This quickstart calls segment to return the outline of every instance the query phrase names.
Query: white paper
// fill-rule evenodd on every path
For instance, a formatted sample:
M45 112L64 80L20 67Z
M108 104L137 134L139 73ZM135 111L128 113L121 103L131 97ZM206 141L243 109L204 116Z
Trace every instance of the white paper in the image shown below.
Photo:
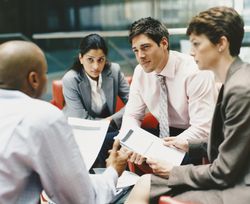
M118 178L117 189L124 188L130 186L135 185L138 180L141 177L136 174L132 172L128 171L124 171L120 177Z
M116 188L119 189L128 187L136 184L136 183L140 177L136 174L132 172L128 171L125 170L118 179L117 185ZM96 174L102 174L105 170L105 168L95 168L93 169L95 173Z
M147 158L151 158L164 161L170 163L174 165L180 165L185 155L185 152L176 149L171 147L168 147L163 144L163 140L148 132L144 130L139 127L134 127L129 130L125 130L119 133L118 138L120 139L120 143L124 146L130 149L135 152L140 154L146 157Z
M105 138L109 125L109 121L107 120L101 120L97 121L93 120L89 120L78 118L69 117L68 119L68 123L72 126L74 135L76 142L78 145L83 158L86 166L88 170L91 168L95 161L101 148Z

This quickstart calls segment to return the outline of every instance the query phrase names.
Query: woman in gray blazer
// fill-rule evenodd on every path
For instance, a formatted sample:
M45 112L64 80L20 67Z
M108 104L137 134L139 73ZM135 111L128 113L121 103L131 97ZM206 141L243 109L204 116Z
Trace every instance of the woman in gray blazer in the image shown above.
M106 119L111 121L112 129L116 130L120 128L124 108L117 112L116 111L117 96L119 96L125 105L128 99L129 85L122 72L121 72L119 64L108 62L107 57L108 50L105 42L103 38L96 34L90 34L82 39L80 46L80 51L78 56L68 72L64 76L62 80L63 84L63 93L66 104L64 111L67 117L76 117L93 120Z
M117 112L116 109L117 95L126 104L128 99L129 89L129 85L122 72L121 72L119 64L108 62L107 57L108 51L107 46L103 38L96 34L90 34L82 39L80 43L80 49L78 57L76 57L75 61L68 72L64 76L62 80L63 84L63 93L66 104L64 111L67 117L77 117L92 120L106 119L110 121L110 126L107 134L100 154L99 155L99 162L101 166L105 166L105 160L108 155L108 150L112 148L113 141L113 137L118 134L118 130L120 129L124 108Z

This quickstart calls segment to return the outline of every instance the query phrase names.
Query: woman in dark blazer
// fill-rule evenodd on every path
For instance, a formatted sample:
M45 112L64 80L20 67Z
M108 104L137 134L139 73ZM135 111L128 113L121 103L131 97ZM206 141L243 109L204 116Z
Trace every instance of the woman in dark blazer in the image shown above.
M116 109L117 95L126 104L128 99L129 89L129 85L122 72L121 72L119 64L108 62L107 57L108 50L105 42L103 38L96 34L90 34L82 39L80 45L80 51L78 56L69 71L64 76L62 80L63 84L63 93L66 104L64 111L67 117L77 117L85 119L94 120L106 119L110 121L110 126L98 158L99 166L105 166L105 160L108 155L108 150L112 148L113 141L113 137L117 135L121 125L122 117L124 112L124 108L117 112Z
M106 119L111 121L112 130L116 130L120 128L124 108L117 112L115 112L116 108L117 96L119 96L125 105L128 99L129 85L120 69L119 65L115 63L111 63L107 61L107 47L103 38L96 34L90 34L82 39L80 46L80 50L79 55L70 69L63 77L63 93L66 103L64 111L67 117L76 117L93 120Z

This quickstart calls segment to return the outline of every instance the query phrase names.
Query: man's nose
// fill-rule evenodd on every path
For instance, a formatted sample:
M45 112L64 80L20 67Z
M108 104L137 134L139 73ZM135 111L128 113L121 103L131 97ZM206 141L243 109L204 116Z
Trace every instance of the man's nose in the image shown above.
M145 57L145 53L142 51L138 51L138 58L144 58Z

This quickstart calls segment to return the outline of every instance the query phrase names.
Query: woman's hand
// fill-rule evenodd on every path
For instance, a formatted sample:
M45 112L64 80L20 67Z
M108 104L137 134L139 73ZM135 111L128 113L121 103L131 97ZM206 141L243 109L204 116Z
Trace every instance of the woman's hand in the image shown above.
M150 158L147 158L146 162L151 168L154 174L164 178L168 178L171 170L172 170L173 166L172 164L159 160L154 159Z

